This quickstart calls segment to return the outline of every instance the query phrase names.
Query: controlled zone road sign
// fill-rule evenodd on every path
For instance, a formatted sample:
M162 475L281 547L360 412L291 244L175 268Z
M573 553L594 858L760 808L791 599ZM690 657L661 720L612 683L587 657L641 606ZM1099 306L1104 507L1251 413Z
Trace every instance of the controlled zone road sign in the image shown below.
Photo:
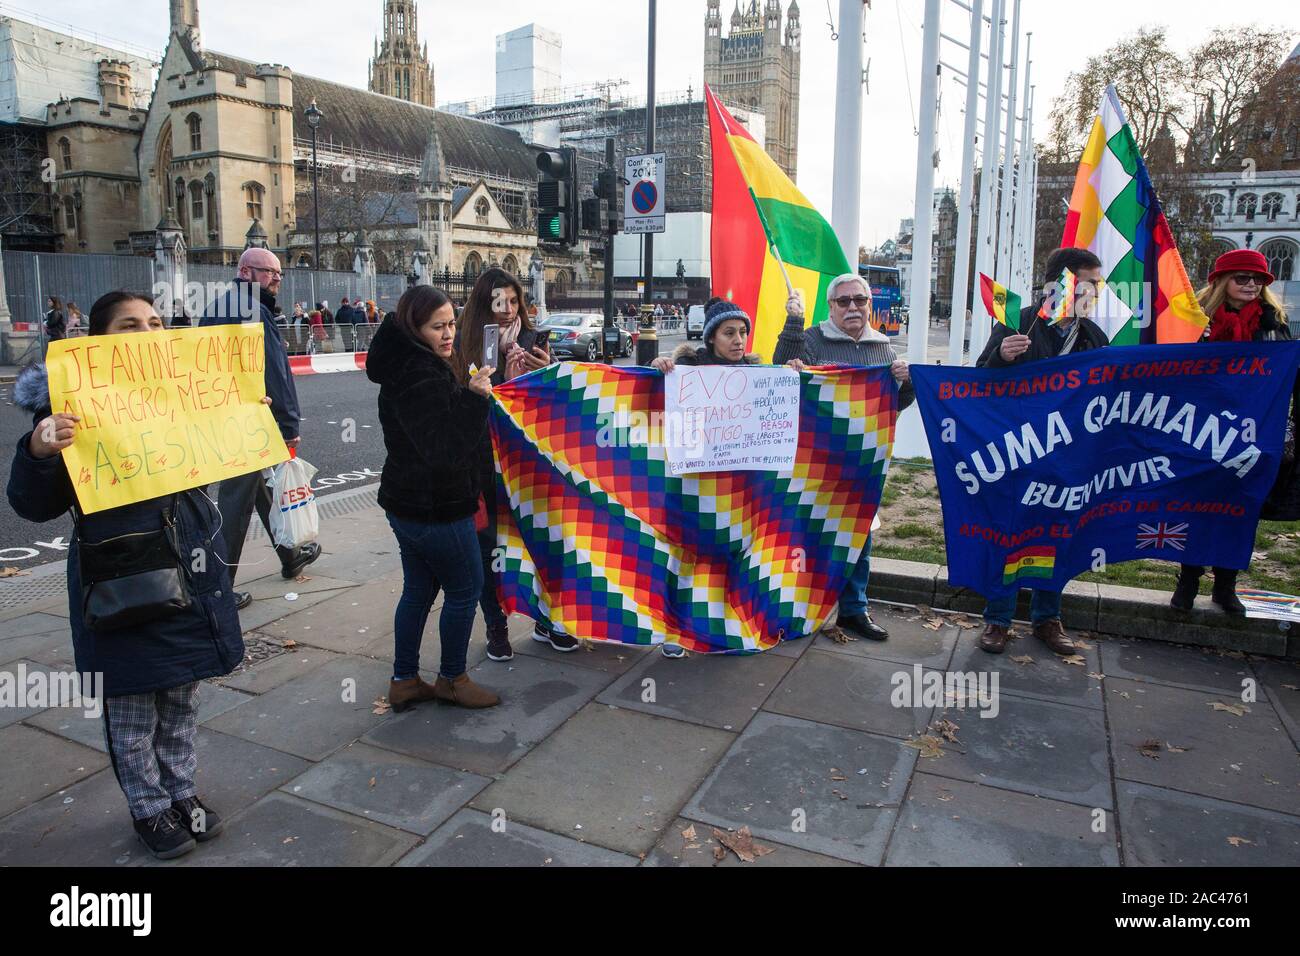
M665 163L665 152L626 156L624 162L625 196L623 233L630 234L663 233L665 229L665 212L663 182Z

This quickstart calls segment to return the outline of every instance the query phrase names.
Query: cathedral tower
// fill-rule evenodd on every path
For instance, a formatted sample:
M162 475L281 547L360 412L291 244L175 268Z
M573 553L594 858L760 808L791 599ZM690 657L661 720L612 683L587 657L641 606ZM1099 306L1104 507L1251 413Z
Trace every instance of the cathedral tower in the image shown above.
M373 57L369 66L369 90L431 107L435 105L434 71L428 60L427 43L420 46L417 29L417 6L414 0L384 0L384 34L382 42L376 37Z

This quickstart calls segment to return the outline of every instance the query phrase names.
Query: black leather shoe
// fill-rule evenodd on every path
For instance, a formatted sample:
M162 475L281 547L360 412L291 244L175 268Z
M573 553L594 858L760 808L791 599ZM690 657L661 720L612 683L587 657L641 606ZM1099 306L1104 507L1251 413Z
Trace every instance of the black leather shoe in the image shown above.
M874 641L885 641L888 637L887 630L874 622L867 613L856 615L840 615L837 624L840 629L847 632L852 636Z
M298 576L304 568L314 562L321 555L322 550L319 544L315 542L310 542L296 550L289 562L282 563L282 577L286 579L292 579Z
M253 599L251 592L235 592L235 597L237 610L241 610L247 607L252 603Z

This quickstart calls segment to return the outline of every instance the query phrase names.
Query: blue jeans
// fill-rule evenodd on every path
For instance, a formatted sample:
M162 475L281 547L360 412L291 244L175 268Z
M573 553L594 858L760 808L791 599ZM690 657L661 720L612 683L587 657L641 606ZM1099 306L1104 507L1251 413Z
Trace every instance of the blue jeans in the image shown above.
M1032 589L1030 618L1033 626L1046 621L1060 618L1062 597L1060 592ZM986 623L1010 627L1016 607L1019 591L1006 596L988 599L983 615Z
M859 560L846 581L839 599L839 616L844 617L865 614L868 606L867 591L870 572L870 557L871 541L869 537Z
M472 516L450 523L428 524L399 518L390 513L387 517L399 544L404 579L402 594L395 611L394 681L417 677L423 631L440 587L446 591L439 622L441 653L440 676L453 680L465 672L467 651L477 605L483 586L483 569Z

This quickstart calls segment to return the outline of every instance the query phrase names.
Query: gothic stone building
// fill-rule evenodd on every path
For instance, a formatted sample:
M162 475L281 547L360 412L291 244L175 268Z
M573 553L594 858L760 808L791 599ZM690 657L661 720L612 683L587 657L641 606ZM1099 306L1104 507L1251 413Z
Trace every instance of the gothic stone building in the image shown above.
M742 11L738 0L731 17L729 36L723 37L719 0L708 0L705 24L705 81L724 102L740 104L762 111L766 124L765 151L796 182L799 108L801 24L797 0L790 2L783 34L780 0L766 0L761 11L757 0L749 0L746 10Z

